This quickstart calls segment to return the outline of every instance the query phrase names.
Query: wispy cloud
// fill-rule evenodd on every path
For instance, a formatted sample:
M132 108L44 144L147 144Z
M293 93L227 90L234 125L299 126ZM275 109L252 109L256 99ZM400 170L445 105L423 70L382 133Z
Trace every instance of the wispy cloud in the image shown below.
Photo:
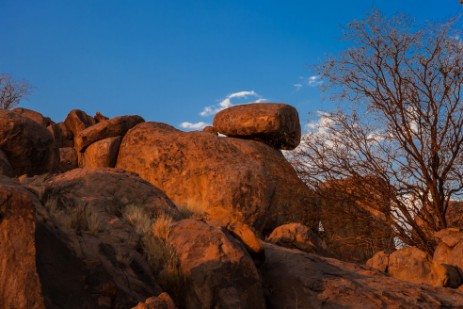
M297 84L293 84L294 87L296 91L298 91L304 86L300 83L295 83Z
M267 100L261 96L254 91L240 91L238 92L232 93L228 95L223 99L216 105L208 106L204 108L200 115L204 117L214 115L218 112L229 107L233 106L235 100L242 99L255 98L252 102L263 102ZM250 101L245 103L251 103Z
M182 122L179 126L185 129L192 130L201 130L205 128L208 124L204 122L190 123L192 122Z
M314 76L310 76L307 80L307 85L310 87L315 87L319 86L323 84L323 82L320 77L319 75L312 75Z
M240 91L232 93L228 95L224 98L219 101L216 105L205 106L199 114L200 116L205 117L209 117L214 115L220 111L227 108L237 104L245 104L254 102L259 103L267 101L264 97L255 92L256 91L250 90L252 91ZM179 126L186 130L201 130L210 124L202 121L198 122L187 122L182 122Z

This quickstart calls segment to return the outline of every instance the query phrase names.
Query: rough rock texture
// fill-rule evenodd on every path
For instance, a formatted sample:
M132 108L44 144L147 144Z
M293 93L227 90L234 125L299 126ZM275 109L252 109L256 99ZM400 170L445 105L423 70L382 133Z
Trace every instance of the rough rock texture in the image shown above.
M64 122L58 122L60 123L55 123L48 126L47 128L52 135L58 148L74 147L74 140L73 133L65 126Z
M463 294L450 289L442 288L435 288L425 285L419 286L382 275L381 273L365 266L358 265L340 261L335 259L321 257L294 249L283 248L270 244L265 244L266 261L261 271L267 303L267 309L285 308L369 308L373 309L380 308L457 308L463 304Z
M81 162L79 162L79 166L86 168L113 167L115 166L121 138L119 135L115 137L111 137L96 141L86 148L84 152L81 157Z
M78 167L78 159L77 154L74 148L72 147L68 147L64 148L59 148L60 164L60 171L67 171Z
M49 127L48 126L53 124L53 121L48 117L43 116L42 114L36 111L24 108L18 108L13 108L12 112L16 113L22 116L30 119L45 127Z
M321 221L323 228L323 238L334 257L349 262L364 263L378 251L390 251L394 249L393 233L390 222L390 201L385 183L376 177L365 177L361 178L349 178L328 182L321 185L317 193L321 196Z
M176 307L171 297L166 293L164 292L162 293L156 297L152 297L148 298L145 302L141 302L131 309L176 309Z
M96 123L94 118L90 116L83 111L75 109L70 112L69 113L64 121L64 123L67 129L72 132L72 134L74 138L75 139L78 134L83 130L89 127L94 125Z
M10 177L14 177L14 171L6 156L2 150L0 150L0 175L2 175Z
M0 110L0 148L7 157L13 169L16 176L25 174L29 175L33 175L45 173L55 170L58 165L59 154L53 138L46 128L32 120L7 110Z
M459 280L452 268L447 268L437 261L433 261L431 257L421 250L415 247L407 247L395 251L389 254L382 252L377 253L373 258L367 261L367 265L386 272L395 278L409 282L419 284L426 284L438 287L447 286L454 287L458 287L460 284Z
M444 266L449 265L457 268L460 278L463 278L463 232L458 228L448 228L435 233L435 237L440 241L437 246L434 253L433 260L440 263L444 265Z
M258 272L252 260L241 245L221 228L212 227L201 221L186 219L175 223L170 229L168 240L179 257L180 271L185 280L185 294L182 300L184 308L265 308L265 302Z
M277 227L266 239L266 241L282 246L292 248L296 248L307 252L320 254L326 256L331 256L327 249L326 244L311 230L306 226L302 224L298 223L290 223Z
M83 152L87 146L97 141L107 138L112 137L123 136L130 129L136 125L145 121L142 117L135 115L131 116L122 116L116 117L106 121L102 121L79 132L75 137L75 147L78 152Z
M383 251L379 251L381 252L376 253L373 257L368 260L367 259L366 265L375 269L379 270L383 272L387 272L389 263L389 259L390 253L387 253Z
M182 132L166 124L150 122L144 122L129 130L121 142L116 167L135 172L165 192L178 207L185 207L195 212L203 212L209 208L220 207L242 215L244 224L248 224L260 232L269 232L281 224L292 222L301 222L314 229L318 228L319 221L317 203L309 189L297 176L293 168L278 150L256 141L219 137L203 132Z
M41 292L41 284L36 269L35 226L35 206L39 203L35 196L22 187L16 182L0 175L0 293L0 308L29 308L36 309L45 308Z
M124 215L130 207L142 210L143 216L153 219L162 214L169 214L176 217L178 212L162 192L133 174L113 169L99 169L93 170L75 169L57 176L38 176L23 180L23 183L39 197L44 207L38 208L37 247L37 267L42 282L47 308L129 308L153 295L158 295L161 291L154 278L147 262L140 252L142 237Z
M215 115L213 122L213 126L218 132L231 137L247 138L261 141L275 148L290 150L295 148L299 145L301 136L301 129L297 110L293 107L287 104L265 103L253 103L255 104L240 105L234 106L221 111Z
M94 117L94 118L96 122L97 123L108 120L110 119L99 112L96 112L95 116Z

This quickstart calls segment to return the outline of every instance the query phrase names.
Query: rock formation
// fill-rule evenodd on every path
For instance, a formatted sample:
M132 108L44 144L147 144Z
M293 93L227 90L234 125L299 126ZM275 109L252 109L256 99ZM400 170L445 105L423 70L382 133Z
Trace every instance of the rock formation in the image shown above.
M139 116L106 117L99 113L94 118L79 110L72 110L63 122L55 122L37 112L24 109L0 112L0 259L0 308L211 308L454 308L463 304L463 294L458 287L462 284L461 241L463 233L458 229L449 229L436 234L438 245L433 258L411 248L377 254L368 263L371 267L347 263L326 256L364 252L362 246L351 251L327 238L328 231L372 240L347 217L337 225L320 214L320 201L302 182L279 150L297 147L300 136L300 124L294 108L283 104L252 104L223 111L217 115L213 126L202 132L183 132L163 123L146 122ZM388 209L371 187L375 180L365 184L356 183L341 190L325 187L333 197L342 197L362 187L371 193L372 198L349 200L347 204L356 210L348 214L359 216L370 230L387 227ZM318 232L321 217L326 232L328 248ZM376 248L389 248L391 241L388 228L384 245Z

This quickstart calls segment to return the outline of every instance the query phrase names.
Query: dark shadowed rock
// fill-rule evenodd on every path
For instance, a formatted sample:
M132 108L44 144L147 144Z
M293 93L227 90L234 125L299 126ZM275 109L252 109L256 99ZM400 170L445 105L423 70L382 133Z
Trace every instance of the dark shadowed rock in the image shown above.
M244 248L221 228L213 227L201 221L187 219L175 223L170 229L168 240L173 247L179 258L180 273L185 278L185 294L181 299L185 308L265 308L265 302L258 272L252 260L247 254Z
M317 229L319 222L317 203L309 189L297 176L293 168L279 151L259 142L233 138L226 138L203 132L183 132L163 123L145 122L128 131L122 140L116 166L136 173L164 191L177 206L186 208L198 213L203 213L214 207L224 208L235 214L242 216L242 223L250 225L258 231L270 231L282 224L292 222L301 222L313 229Z
M113 167L114 167L116 163L119 147L121 140L121 136L111 137L96 141L88 146L85 151L81 156L80 166L86 168Z
M137 216L152 220L164 213L175 218L179 215L174 206L162 192L133 174L114 169L76 169L54 176L40 176L24 179L23 183L39 197L43 204L38 210L37 251L37 265L46 298L47 308L130 308L153 295L158 295L161 291L140 248L142 237L127 216Z
M94 125L96 123L94 118L90 116L83 111L75 109L71 111L70 111L65 120L64 119L64 123L67 129L72 132L72 134L74 138L75 139L78 134L83 130L89 127Z
M0 148L5 154L13 169L16 176L24 174L31 175L46 173L57 169L59 157L58 150L55 144L53 138L46 128L32 120L7 110L0 110Z
M14 177L15 174L13 169L6 156L3 151L0 150L0 175L2 175L10 177Z
M21 187L18 183L3 176L0 176L0 292L0 308L25 308L38 309L45 308L41 291L41 284L36 269L35 224L35 209L39 203L35 196L25 189Z
M58 148L74 147L74 140L73 133L65 126L64 122L58 122L60 123L55 123L48 126L47 128L52 135Z
M24 108L21 108L17 107L19 108L14 108L12 111L22 116L30 119L45 127L49 127L48 126L53 124L53 121L48 117L43 116L42 114L36 111Z
M368 267L323 257L293 249L282 248L271 244L265 244L266 257L265 265L261 268L261 274L266 294L267 308L371 308L459 308L463 302L463 294L447 288L436 288L424 285L419 286L389 277Z
M67 147L65 148L59 148L60 162L60 171L66 171L71 170L78 167L78 159L77 154L74 148L72 147Z
M277 149L285 149L290 150L295 148L299 145L301 136L301 129L297 110L293 107L287 104L265 103L253 103L255 104L240 105L234 106L221 111L214 116L213 126L218 132L231 137L235 137L253 139L261 141Z
M83 130L75 136L75 147L78 152L83 152L87 146L97 141L107 138L111 137L124 136L127 131L136 125L145 121L142 117L135 115L131 116L122 116L116 117L106 121L102 121L94 125Z

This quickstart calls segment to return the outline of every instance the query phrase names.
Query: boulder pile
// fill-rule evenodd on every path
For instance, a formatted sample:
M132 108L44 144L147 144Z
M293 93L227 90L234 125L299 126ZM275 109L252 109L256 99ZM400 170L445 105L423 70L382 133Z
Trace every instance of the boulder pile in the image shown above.
M0 113L0 308L302 308L454 307L463 304L463 294L456 289L461 283L460 245L463 233L453 229L437 235L441 241L433 259L411 248L375 256L367 267L334 260L335 253L320 236L319 229L321 203L300 179L281 151L298 147L301 132L297 111L289 105L256 103L223 110L215 116L214 125L201 132L184 132L164 123L148 122L136 115L110 118L98 113L93 117L80 110L72 110L63 122L55 122L37 112L22 108ZM406 277L400 267L414 268L414 279Z

